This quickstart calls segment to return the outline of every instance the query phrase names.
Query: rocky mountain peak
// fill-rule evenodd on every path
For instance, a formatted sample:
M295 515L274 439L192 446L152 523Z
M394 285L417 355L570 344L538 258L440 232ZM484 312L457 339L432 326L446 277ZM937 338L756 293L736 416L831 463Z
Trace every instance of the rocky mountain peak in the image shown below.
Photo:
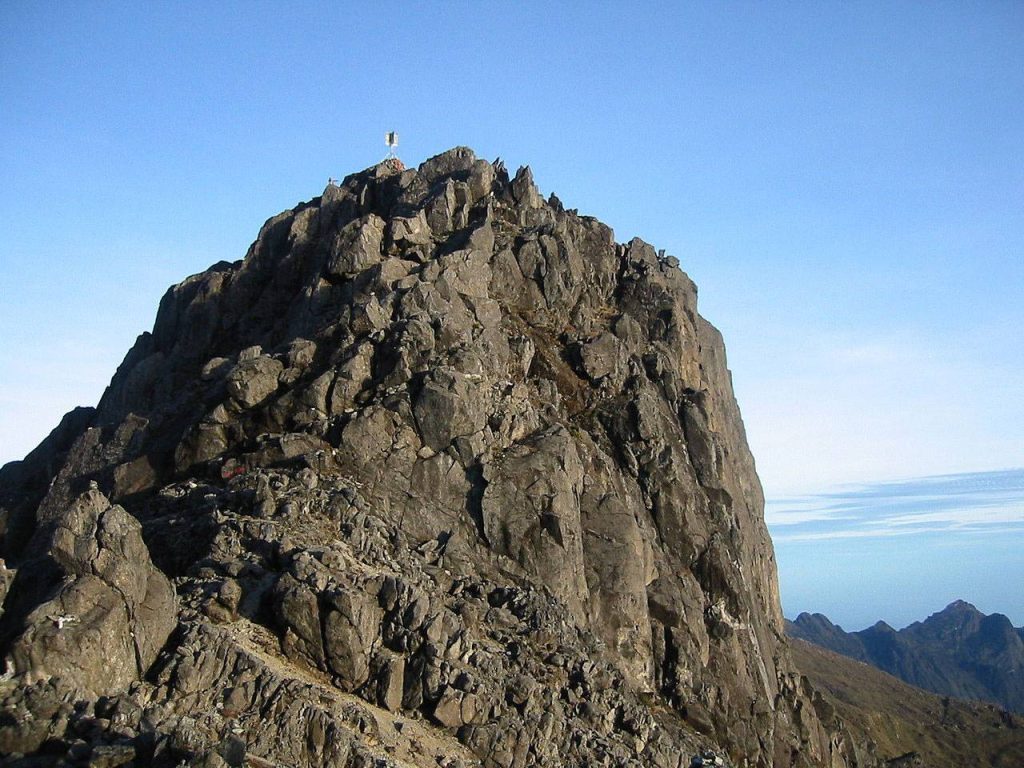
M940 694L994 702L1017 712L1024 711L1024 644L1021 640L1021 632L1002 614L985 615L968 602L958 600L922 621L914 623L898 631L881 621L863 631L847 633L826 618L801 614L795 622L786 623L790 635L855 659L868 662L909 683Z
M972 604L963 600L957 599L952 602L943 609L940 613L967 613L980 614L980 611Z
M735 401L720 334L697 313L696 288L673 260L637 238L621 245L607 226L541 196L527 167L515 173L457 147L408 170L387 161L328 186L321 196L269 219L242 261L222 262L172 287L162 299L152 332L140 335L96 408L73 413L27 460L0 469L0 552L9 565L0 646L13 667L5 692L13 707L57 715L0 726L0 751L26 753L91 732L84 751L116 747L141 763L241 764L246 758L296 765L482 764L488 766L587 764L679 765L683 755L712 742L739 764L851 764L859 753L792 667L784 641L773 553L763 519L763 501ZM72 623L84 635L138 652L114 670L63 637ZM91 613L74 595L122 584L106 613ZM124 547L96 544L108 519L128 536ZM51 644L38 643L57 609L65 614ZM92 670L76 683L61 671L72 665ZM124 605L128 621L110 619Z
M958 638L968 634L972 634L977 632L985 617L974 605L962 600L956 600L942 610L931 615L923 621L914 623L907 627L907 633L936 642L959 642Z
M819 613L802 612L797 617L795 621L799 626L817 625L826 629L838 627L833 624L829 618L823 614Z

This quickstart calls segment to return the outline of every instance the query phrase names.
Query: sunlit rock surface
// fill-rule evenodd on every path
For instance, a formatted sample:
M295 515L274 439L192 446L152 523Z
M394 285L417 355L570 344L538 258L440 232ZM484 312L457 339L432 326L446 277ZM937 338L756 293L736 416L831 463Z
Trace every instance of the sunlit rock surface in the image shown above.
M36 452L0 472L2 554L11 572L0 633L8 663L0 751L123 765L533 765L686 766L699 748L714 748L734 765L866 765L830 712L822 722L785 646L772 547L762 517L763 500L732 389L721 336L697 311L697 290L675 261L638 239L619 245L608 227L540 196L528 168L514 175L460 147L408 171L386 162L327 187L322 196L269 219L242 262L222 262L172 288L162 300L153 332L139 336L97 407L73 413Z

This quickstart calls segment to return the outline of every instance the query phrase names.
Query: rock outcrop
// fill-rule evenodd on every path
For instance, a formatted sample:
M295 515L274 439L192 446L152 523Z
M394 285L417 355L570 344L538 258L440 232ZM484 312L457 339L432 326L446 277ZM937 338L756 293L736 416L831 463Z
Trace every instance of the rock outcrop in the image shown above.
M243 261L218 264L172 288L162 300L153 332L138 337L96 409L73 414L34 454L0 471L0 552L14 573L0 620L0 650L9 658L0 751L104 764L307 765L685 765L699 748L713 745L736 765L866 765L866 760L792 666L784 638L772 548L762 517L763 501L732 390L721 336L697 311L696 288L673 260L638 239L617 245L609 228L540 195L527 168L514 175L460 147L406 171L386 162L326 188L322 196L268 220ZM54 572L44 584L28 578L36 568Z
M113 506L95 489L82 494L57 521L47 551L64 576L54 595L36 606L26 618L23 631L10 648L15 670L40 679L58 677L80 696L103 696L122 690L145 674L176 624L176 600L169 579L153 567L141 534L141 525L120 506ZM19 571L22 577L36 582L46 566L42 564L31 563ZM19 595L20 582L14 580L14 597ZM27 589L35 591L38 582Z

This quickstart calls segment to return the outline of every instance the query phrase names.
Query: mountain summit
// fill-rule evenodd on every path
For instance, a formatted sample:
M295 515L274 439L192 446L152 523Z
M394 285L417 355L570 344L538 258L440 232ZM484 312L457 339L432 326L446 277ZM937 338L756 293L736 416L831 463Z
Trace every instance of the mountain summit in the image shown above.
M933 692L968 699L977 699L996 703L1016 712L1024 712L1024 630L1014 628L1009 619L1001 614L986 615L967 602L958 599L941 611L898 631L881 621L860 632L847 633L820 614L800 614L794 622L786 622L789 636L804 640L858 660L867 662L907 682Z
M242 261L222 262L168 290L151 333L141 334L95 409L76 409L28 458L0 469L0 551L6 563L0 649L7 659L0 751L108 765L472 765L685 765L698 748L714 746L740 765L865 765L833 716L794 670L785 644L772 547L763 520L763 501L717 331L697 313L695 287L673 260L638 239L617 245L609 228L541 196L527 167L513 175L459 147L407 171L388 161L328 186L320 197L269 219Z

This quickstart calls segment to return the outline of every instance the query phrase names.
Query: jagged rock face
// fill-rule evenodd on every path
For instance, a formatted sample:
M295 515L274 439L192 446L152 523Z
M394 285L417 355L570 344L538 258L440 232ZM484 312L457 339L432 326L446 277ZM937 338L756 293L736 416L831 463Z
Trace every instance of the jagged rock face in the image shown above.
M5 558L23 568L19 545L35 532L27 552L45 552L44 534L76 508L81 483L92 480L139 519L155 564L174 579L182 600L176 634L125 707L149 705L167 726L140 754L225 756L225 705L241 723L266 704L267 686L286 688L295 703L317 697L323 722L316 740L282 712L275 739L248 742L249 753L297 764L358 764L369 748L360 729L337 715L353 693L380 718L427 715L485 765L596 764L685 765L698 740L716 740L739 763L844 765L855 758L853 746L818 720L785 649L772 548L762 518L763 501L732 390L721 335L696 312L696 289L677 264L638 239L620 246L606 226L540 197L527 168L510 180L503 168L457 148L406 172L386 163L328 187L320 198L268 220L243 262L220 264L173 287L163 299L153 333L139 337L85 428L53 436L48 449L0 475ZM5 616L6 637L21 637L23 610ZM205 721L181 722L197 704L221 709ZM14 652L15 672L29 675L35 662ZM424 759L399 737L407 761Z

